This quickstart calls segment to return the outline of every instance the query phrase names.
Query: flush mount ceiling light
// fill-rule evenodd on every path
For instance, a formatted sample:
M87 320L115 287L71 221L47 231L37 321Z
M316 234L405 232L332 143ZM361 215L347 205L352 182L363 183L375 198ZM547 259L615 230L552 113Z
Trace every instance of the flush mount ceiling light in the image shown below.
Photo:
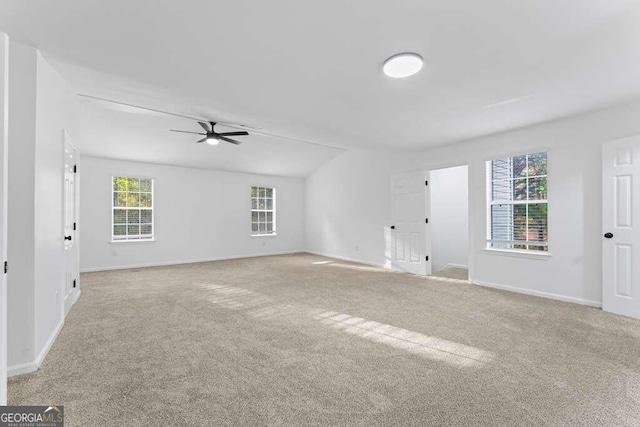
M383 70L386 75L393 78L403 78L411 76L419 72L423 66L423 59L419 54L407 52L394 55L386 60L383 67Z

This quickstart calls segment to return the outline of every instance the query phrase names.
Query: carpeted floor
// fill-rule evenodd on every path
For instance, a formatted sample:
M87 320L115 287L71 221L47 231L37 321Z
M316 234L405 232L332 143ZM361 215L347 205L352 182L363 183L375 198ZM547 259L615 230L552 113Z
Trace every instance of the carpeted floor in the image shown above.
M9 379L10 404L65 404L66 426L219 425L477 425L500 426L543 425L640 425L640 322L587 307L478 287L457 279L433 277L426 279L306 254L301 254L82 275L82 296L69 315L60 335L39 372Z
M468 280L468 269L464 268L452 267L447 267L433 274L433 276L462 280Z

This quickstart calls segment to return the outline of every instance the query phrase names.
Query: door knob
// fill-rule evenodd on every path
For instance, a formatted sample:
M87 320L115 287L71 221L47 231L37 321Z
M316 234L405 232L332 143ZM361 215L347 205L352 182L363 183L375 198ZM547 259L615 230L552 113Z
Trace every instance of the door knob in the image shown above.
M72 236L65 236L64 239L67 240L71 241L72 240Z
M393 230L395 229L395 225L393 225L389 228Z
M613 236L613 234L609 232L608 232L604 234L604 237L608 239L611 239Z

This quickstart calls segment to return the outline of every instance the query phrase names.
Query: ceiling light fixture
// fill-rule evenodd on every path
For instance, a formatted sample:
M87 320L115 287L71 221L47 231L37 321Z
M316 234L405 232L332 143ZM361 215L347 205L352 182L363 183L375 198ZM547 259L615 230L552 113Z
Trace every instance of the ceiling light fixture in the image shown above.
M207 144L212 145L218 145L219 143L219 139L212 135L213 136L208 136L206 140Z
M394 78L403 78L411 76L419 72L423 66L423 58L417 53L406 52L398 54L392 56L385 61L383 68L384 73L388 76Z

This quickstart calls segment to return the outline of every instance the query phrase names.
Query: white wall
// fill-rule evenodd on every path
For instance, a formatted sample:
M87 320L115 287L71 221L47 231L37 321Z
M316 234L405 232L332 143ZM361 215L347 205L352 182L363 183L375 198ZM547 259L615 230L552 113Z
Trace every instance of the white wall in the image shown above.
M632 104L433 149L414 155L406 162L385 161L385 154L373 156L364 152L349 152L333 160L307 178L307 242L310 250L382 265L384 261L384 242L381 229L389 217L388 175L394 170L415 170L414 158L419 158L422 169L433 169L450 165L469 164L470 246L469 264L471 277L475 282L570 301L594 305L601 304L602 243L601 210L601 146L604 141L640 134L640 104ZM536 151L542 148L549 148L549 247L552 257L540 259L517 257L485 251L486 227L486 160L506 155ZM354 250L355 244L360 246L360 252Z
M472 243L470 264L472 281L594 305L600 304L602 291L601 164L601 148L603 142L640 133L640 103L548 123L432 150L425 153L425 163L441 164L449 162L469 163L469 169ZM551 257L538 259L509 256L485 250L486 230L486 160L511 154L533 152L548 147L549 250Z
M468 218L468 167L464 165L455 167L432 170L430 174L430 219L432 245L431 249L432 271L437 273L450 263L454 266L468 266L469 237Z
M391 212L390 174L417 170L419 164L410 153L400 154L381 151L349 151L329 162L306 178L306 236L307 250L314 253L355 260L376 265L385 265L385 227L390 226Z
M37 57L36 145L35 170L35 295L36 331L35 340L36 358L42 358L61 327L64 316L65 263L64 236L63 231L64 129L73 135L73 128L79 107L76 94L64 80L38 52Z
M81 270L88 271L135 266L156 265L302 251L304 247L304 179L224 172L112 160L83 156L81 166L80 220ZM111 179L112 175L127 175L154 178L154 200L155 242L131 242L111 243ZM275 187L277 191L277 236L250 237L250 189L252 185Z
M8 366L14 367L34 360L35 318L35 226L35 155L36 133L36 104L37 54L36 49L12 42L10 46L9 125L9 165L8 258L10 269L8 276Z
M9 341L8 362L10 375L33 371L41 364L62 325L63 320L64 262L64 245L62 230L63 148L63 129L72 129L77 109L76 95L57 72L47 63L36 49L11 42L10 53L10 75L9 154L11 158L9 166L9 253L10 273L8 277L8 337Z

